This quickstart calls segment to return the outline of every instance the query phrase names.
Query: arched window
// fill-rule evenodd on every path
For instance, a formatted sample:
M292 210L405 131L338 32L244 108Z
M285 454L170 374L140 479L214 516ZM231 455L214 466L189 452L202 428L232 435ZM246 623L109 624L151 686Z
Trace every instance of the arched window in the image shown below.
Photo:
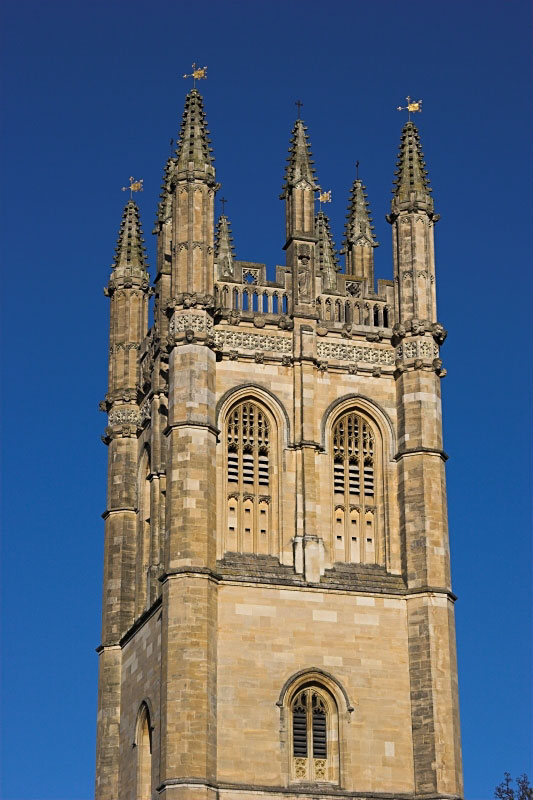
M143 703L140 709L137 722L136 741L137 769L137 777L136 800L151 800L152 794L152 753L151 728L149 711L146 703Z
M276 499L274 483L276 444L274 421L262 406L251 400L245 400L232 408L228 414L226 428L226 450L227 519L224 550L231 552L245 552L259 554L274 554L274 535Z
M377 560L376 525L376 461L377 451L374 431L369 423L358 413L351 411L341 416L334 425L332 435L333 467L333 509L334 513L333 526L333 541L334 561L369 564L374 564Z
M147 605L149 598L148 584L149 576L151 527L151 481L150 458L148 448L144 448L139 464L137 488L138 496L138 520L136 566L136 600L135 607L137 616L143 613Z
M331 695L324 688L314 684L307 684L298 689L294 695L290 707L291 731L291 770L293 781L338 781L338 727L336 705Z

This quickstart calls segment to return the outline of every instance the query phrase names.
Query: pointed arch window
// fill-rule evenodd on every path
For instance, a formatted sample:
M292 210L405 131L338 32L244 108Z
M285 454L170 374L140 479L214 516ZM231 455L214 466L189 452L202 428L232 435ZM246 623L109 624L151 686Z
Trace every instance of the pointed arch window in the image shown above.
M150 721L150 715L146 703L143 703L138 714L136 738L137 772L136 800L151 800L152 794L152 731Z
M333 698L321 687L309 683L297 691L292 700L290 709L291 721L291 743L292 779L299 781L336 781L338 755L337 738L336 734L337 720L336 708Z
M245 400L232 408L228 415L226 429L226 447L227 519L224 551L263 554L273 553L276 496L274 475L275 448L274 421L260 404L251 400Z
M334 424L332 435L333 465L333 543L334 561L341 562L372 564L377 562L376 469L376 440L374 431L369 422L356 412L347 412Z

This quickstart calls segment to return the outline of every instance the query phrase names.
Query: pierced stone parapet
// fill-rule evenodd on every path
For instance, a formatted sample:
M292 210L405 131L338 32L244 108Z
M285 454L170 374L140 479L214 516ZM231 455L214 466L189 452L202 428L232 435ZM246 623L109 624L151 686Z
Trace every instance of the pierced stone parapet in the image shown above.
M357 362L365 362L371 364L394 365L395 359L394 349L390 348L367 347L356 345L340 344L325 342L319 342L317 345L317 355L319 359L334 359L342 361Z

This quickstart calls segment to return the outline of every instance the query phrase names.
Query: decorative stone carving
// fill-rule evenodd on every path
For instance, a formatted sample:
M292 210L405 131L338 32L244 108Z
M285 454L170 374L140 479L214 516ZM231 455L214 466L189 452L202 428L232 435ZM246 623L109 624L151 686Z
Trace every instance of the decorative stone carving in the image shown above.
M261 314L256 313L253 320L254 326L258 328L262 328L266 326L266 321L265 317Z
M213 308L214 304L214 296L209 294L203 295L196 293L180 293L170 302L167 308L167 312L180 307L186 308L199 307L209 309Z
M326 361L320 360L319 362L318 360L316 365L318 370L324 372L328 370L328 362Z
M362 283L359 281L346 281L345 286L347 293L354 297L361 297L362 293Z
M348 372L353 375L357 374L358 370L358 368L357 364L351 363L350 363L348 367Z
M423 363L422 359L415 359L414 364L414 366L415 370L419 370L422 369L423 365Z
M439 347L433 342L425 340L418 341L416 340L408 340L397 346L395 350L396 359L402 360L405 359L409 359L420 358L428 360L438 356L439 354Z
M332 358L337 360L346 361L377 363L385 365L394 365L394 351L390 348L376 348L339 344L324 342L317 343L317 355L321 358Z
M284 315L280 317L278 323L278 327L283 330L292 330L294 326L293 320L289 317Z
M262 352L256 352L255 355L255 362L258 363L264 363L264 353Z
M129 424L138 425L140 422L140 417L139 412L135 409L121 408L110 410L108 419L109 425L122 424Z
M311 302L311 254L309 245L301 245L298 247L297 268L297 274L298 302L307 303Z
M259 283L260 275L260 270L256 268L243 268L242 273L242 280L250 285L256 285Z
M215 330L215 344L219 349L236 348L255 351L272 351L282 353L292 353L292 342L290 338L280 336L264 334L257 334L245 332L237 332L223 331Z
M283 355L282 358L282 365L288 367L292 366L293 360L291 356L287 355Z
M228 316L228 320L229 324L237 326L240 322L241 317L239 312L235 310L232 310Z
M140 418L141 424L151 419L151 401L147 398L143 403L140 408Z
M435 340L439 345L443 343L447 336L447 331L440 323L436 322L431 327L431 331L433 336Z
M230 350L229 352L229 356L230 360L234 360L232 361L238 360L238 351L234 350Z
M373 368L372 372L372 376L375 377L381 377L381 367L377 366Z
M175 313L169 323L169 334L190 330L198 332L209 332L213 330L213 321L211 317L201 314L197 314Z

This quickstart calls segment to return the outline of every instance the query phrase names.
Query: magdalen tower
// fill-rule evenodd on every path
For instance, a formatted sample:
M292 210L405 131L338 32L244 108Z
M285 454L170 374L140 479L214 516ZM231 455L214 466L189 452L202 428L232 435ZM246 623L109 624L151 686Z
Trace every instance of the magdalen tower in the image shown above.
M439 351L447 334L437 318L434 226L437 220L417 128L410 120L403 126L390 214L393 242L393 280L374 280L375 236L365 186L358 176L346 175L348 205L341 265L325 211L315 208L319 188L307 129L301 118L294 123L281 195L286 211L286 229L277 233L286 258L269 281L265 263L240 261L227 214L215 221L216 174L201 94L195 87L187 94L176 153L166 162L156 222L157 256L153 286L149 276L138 207L132 198L125 207L106 294L111 306L108 392L101 406L109 414L104 440L108 449L103 618L100 664L96 783L96 800L231 800L337 798L368 800L457 800L463 796L454 621L454 596L451 590L440 385L444 372Z

